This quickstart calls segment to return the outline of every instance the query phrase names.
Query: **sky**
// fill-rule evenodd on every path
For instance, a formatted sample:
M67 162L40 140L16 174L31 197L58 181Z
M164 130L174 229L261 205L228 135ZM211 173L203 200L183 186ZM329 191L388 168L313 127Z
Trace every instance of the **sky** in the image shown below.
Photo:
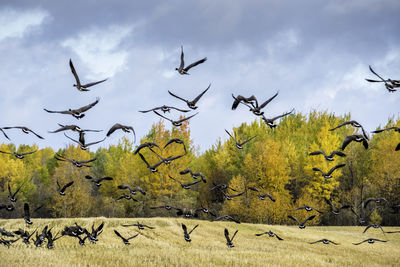
M237 1L233 0L161 1L118 1L96 0L79 1L25 0L17 1L2 0L0 4L0 50L2 66L0 70L0 126L26 126L46 138L41 140L16 130L6 131L14 144L36 144L41 148L50 146L56 149L65 147L72 142L60 134L47 133L58 128L58 124L76 124L83 128L104 130L99 133L86 134L87 142L100 140L115 122L133 126L139 141L160 118L154 113L143 114L137 111L165 105L187 108L185 103L169 95L168 90L184 98L193 99L211 84L210 90L198 101L198 114L190 120L191 137L200 151L205 151L218 141L228 139L224 129L230 130L245 122L251 123L256 117L243 106L232 112L232 95L254 96L261 102L279 91L278 96L264 110L267 116L276 116L294 108L296 112L308 113L312 110L328 111L340 115L349 113L369 131L386 124L389 117L399 117L399 92L389 93L383 85L367 83L364 78L375 78L368 68L369 64L384 78L400 79L400 0L371 0ZM77 120L71 116L47 113L42 109L59 110L81 107L95 101L96 97L100 98L99 104L87 112L85 118ZM107 82L91 87L91 92L80 92L72 86L75 81L68 64L70 58L73 62L82 82L90 82L108 78ZM179 66L181 45L183 45L187 64L207 56L206 62L190 70L190 75L179 75L174 69ZM116 132L100 145L94 146L91 150L117 143L124 133ZM170 118L177 119L180 113L171 111ZM1 134L0 142L9 142Z

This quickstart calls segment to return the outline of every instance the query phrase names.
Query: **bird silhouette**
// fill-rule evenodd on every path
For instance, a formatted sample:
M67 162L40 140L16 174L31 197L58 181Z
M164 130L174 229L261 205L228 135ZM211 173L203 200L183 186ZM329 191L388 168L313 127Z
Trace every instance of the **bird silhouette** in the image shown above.
M84 117L85 115L84 113L93 107L98 103L100 99L98 97L94 102L80 108L76 109L70 109L63 111L50 111L52 110L44 109L44 110L49 113L57 113L71 115L77 119L80 119Z
M184 238L186 242L191 242L190 234L196 229L199 225L194 226L191 231L188 232L187 229L186 225L182 223L182 227L184 234Z
M30 129L26 127L22 126L14 126L12 127L3 127L2 129L6 130L9 129L20 129L23 133L27 134L31 133L33 134L40 139L44 139L44 138L36 133Z
M306 224L306 222L315 218L315 215L313 215L309 217L302 222L301 222L296 218L293 216L290 215L287 217L295 221L299 224L299 228L302 229L306 228L305 222Z
M116 230L114 230L114 233L119 237L120 237L125 245L130 245L129 239L130 240L138 236L139 234L139 233L133 236L126 238L125 238Z
M270 231L265 232L257 234L254 235L259 236L261 236L267 234L268 234L269 237L275 237L280 241L284 240L275 233L270 230Z
M70 59L69 63L71 71L77 83L72 85L78 89L78 90L82 92L86 91L90 91L90 90L86 88L88 88L92 86L96 85L103 82L107 80L107 79L102 80L95 82L84 84L82 85L80 81L79 77L75 69L71 59Z
M326 179L332 178L332 176L331 176L333 172L337 169L344 167L347 164L340 164L338 165L337 165L333 167L326 173L320 169L315 167L313 169L314 171L318 171L321 172L322 176Z
M185 67L184 57L183 46L181 46L181 51L180 64L179 68L174 69L180 74L182 75L186 75L190 74L187 72L192 68L202 63L204 63L207 59L207 57L204 58L194 62L189 65Z
M235 144L238 149L243 149L243 145L255 138L257 136L254 136L242 142L240 142L225 129L226 133L235 141Z
M321 151L316 151L309 153L310 156L319 155L323 155L327 161L332 161L334 160L334 156L336 155L342 157L346 157L346 154L342 153L344 152L336 151L337 150L333 151L332 152L332 153L328 155L327 154L326 155L324 151L320 150Z
M231 239L229 236L229 232L227 228L225 228L224 233L227 243L226 243L229 248L233 248L234 246L233 242L232 244L234 238L236 235L238 231L239 230L236 230Z
M189 108L194 110L198 108L196 105L197 103L200 99L209 89L211 85L210 83L209 85L204 91L191 101L188 100L178 96L175 94L174 94L168 90L168 93L172 96L176 98L185 102Z

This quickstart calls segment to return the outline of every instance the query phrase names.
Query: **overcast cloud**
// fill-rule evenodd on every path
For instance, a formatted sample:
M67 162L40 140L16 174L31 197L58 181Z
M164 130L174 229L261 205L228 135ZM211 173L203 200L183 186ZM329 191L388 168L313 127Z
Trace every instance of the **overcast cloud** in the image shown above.
M70 143L62 134L48 134L47 131L57 129L57 123L67 124L76 123L82 127L107 130L116 122L132 125L140 139L159 118L153 113L142 114L137 111L165 104L185 108L184 104L168 95L169 90L185 98L194 98L211 83L211 88L199 102L199 114L191 120L191 133L195 143L203 152L220 138L227 139L224 130L254 120L255 116L242 107L235 111L230 110L232 99L231 94L256 95L259 100L267 99L279 90L279 96L264 110L272 116L294 109L298 112L307 113L312 109L325 110L340 115L349 112L370 131L386 123L389 117L399 115L399 93L388 93L383 85L366 83L365 78L374 78L367 68L369 64L385 78L400 79L400 49L399 20L400 0L282 1L201 1L80 1L73 5L70 1L3 1L0 5L0 50L2 65L0 72L0 127L22 125L29 127L45 137L43 141L16 131L8 132L14 144L37 144L41 147L51 146L58 149ZM80 122L70 116L46 113L43 108L58 110L80 107L94 101L99 96L101 101ZM74 79L67 64L71 57L83 82L109 78L106 82L91 88L91 92L81 93L72 86ZM180 45L184 46L186 63L208 56L208 61L191 70L191 76L181 76L174 69L179 65ZM123 134L117 133L101 145L116 143ZM88 134L87 138L94 141L104 137L104 133ZM169 116L177 118L180 114L172 112Z

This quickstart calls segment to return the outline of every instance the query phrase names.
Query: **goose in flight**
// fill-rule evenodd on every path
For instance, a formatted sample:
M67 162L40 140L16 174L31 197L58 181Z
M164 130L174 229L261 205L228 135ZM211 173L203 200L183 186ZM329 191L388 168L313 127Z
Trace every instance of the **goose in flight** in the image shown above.
M384 131L394 130L395 132L400 133L400 128L398 127L389 127L389 128L378 130L372 131L372 133L380 133ZM399 151L400 149L400 143L398 144L397 145L395 149L395 151Z
M192 63L189 65L185 67L184 57L183 46L181 46L181 51L180 64L179 68L174 69L180 74L183 75L189 75L188 71L193 67L194 67L200 64L205 62L207 59L207 57L204 58Z
M318 240L313 242L309 242L309 244L314 244L322 242L324 244L330 244L339 245L339 244L332 241L324 238L325 239Z
M196 229L199 225L194 226L191 231L188 232L187 229L186 225L182 223L182 227L184 234L184 238L186 242L191 242L190 234Z
M277 125L273 122L278 119L286 116L291 114L292 112L293 114L294 109L293 109L289 112L287 112L283 114L277 116L269 119L270 118L266 118L263 114L262 117L262 119L266 124L268 126L272 129L276 127Z
M226 190L229 189L235 192L236 192L238 191L234 189L226 184L221 183L219 184L215 184L213 181L213 185L215 185L208 191L212 191L216 189L222 190Z
M107 80L107 79L102 80L100 81L84 84L82 85L80 81L79 77L75 69L71 59L70 59L69 63L72 74L73 74L76 81L76 82L77 83L72 85L78 89L78 90L82 92L86 91L90 91L90 90L86 88L88 88L92 86L96 85L103 82Z
M31 233L30 233L27 231L25 231L20 228L19 230L13 232L18 235L22 238L23 243L27 244L28 246L30 243L30 239L33 235L34 234L36 233L37 229Z
M133 188L132 188L128 185L126 184L122 184L124 185L118 185L118 188L121 189L128 189L131 194L136 195L136 192L140 192L142 195L146 195L146 193L141 187L137 186Z
M10 247L12 243L14 243L20 239L21 238L19 238L12 240L6 240L2 238L0 238L0 244L2 244L8 247L8 248Z
M156 147L160 149L160 148L156 143L152 142L146 142L144 143L139 145L134 152L135 155L142 149L146 147L151 148Z
M254 107L250 108L250 111L257 116L261 116L265 113L260 110L262 109L268 104L277 96L279 92L277 92L277 93L263 103L259 106L257 105Z
M125 238L116 230L114 230L114 233L119 237L120 237L125 245L130 245L130 244L129 240L134 238L138 236L139 234L139 233L133 236L126 238Z
M171 122L173 126L177 126L175 127L181 126L184 121L188 120L193 117L197 115L199 113L196 113L188 117L183 118L176 121L174 120L172 120L162 115L156 111L153 111L154 113L163 118Z
M324 212L322 212L317 209L307 205L303 205L303 206L293 209L292 211L303 210L303 209L307 211L308 212L312 211L313 210L317 211L317 212L322 214Z
M220 190L224 196L227 200L232 200L232 198L241 196L246 192L237 193L239 194L228 195L222 190Z
M371 82L384 82L386 89L390 92L394 92L398 90L396 89L394 89L400 87L400 80L396 80L388 79L386 80L384 79L373 70L371 66L369 66L370 71L380 79L381 80L366 79L366 81Z
M30 212L29 205L28 203L24 203L24 215L23 217L26 224L30 225L34 222L31 222L30 217Z
M258 192L258 198L261 200L265 200L266 196L267 197L272 201L274 202L276 201L274 197L271 195L267 193L263 194L260 193L260 190L254 187L248 187L248 189L253 191Z
M15 203L17 200L16 196L24 184L29 180L29 181L33 179L31 178L29 178L25 180L17 189L13 194L11 190L10 182L8 182L8 189L9 193L8 197L10 201Z
M361 124L354 120L349 120L351 121L347 121L331 129L329 129L329 131L333 131L337 129L346 125L350 125L356 128L361 128L362 132L362 134L366 140L369 140L368 136L365 131Z
M240 221L228 215L223 215L221 216L220 216L212 220L212 221L216 221L225 220L232 221L238 224L240 224Z
M10 232L8 231L4 228L0 228L0 233L2 236L13 237L15 236L13 232Z
M33 154L34 153L38 151L36 150L34 151L22 153L10 152L0 151L0 153L7 154L14 156L18 159L22 159L27 155Z
M337 165L333 167L326 173L320 169L315 167L313 169L314 171L318 171L321 172L322 176L326 179L332 178L332 176L331 176L333 172L337 169L344 167L347 164L340 164L338 165Z
M182 188L185 189L191 189L191 185L192 186L201 182L201 180L198 180L194 182L188 183L185 184L178 180L174 178L169 175L169 178L179 183Z
M225 228L224 233L227 243L226 243L229 248L233 248L234 246L233 242L232 244L234 238L238 231L239 230L236 230L231 239L229 236L229 232L227 228Z
M23 133L27 134L31 133L33 134L40 139L44 139L44 138L36 133L32 130L26 127L22 126L14 126L12 127L3 127L2 129L6 130L11 129L20 129Z
M340 207L336 208L330 200L326 198L324 198L325 202L329 205L330 209L330 212L335 215L339 215L341 210L344 209L351 209L351 211L355 214L356 214L351 205L341 205Z
M80 119L84 117L85 116L84 112L85 112L93 107L99 102L100 98L97 98L95 102L92 103L77 109L70 109L63 111L52 111L47 109L43 109L47 112L50 113L54 113L67 114L71 115L77 119Z
M384 198L378 197L380 198L369 198L365 201L363 206L365 207L363 208L366 208L370 202L375 202L377 204L384 203L382 202L388 203L388 201Z
M72 181L66 184L62 187L61 186L59 183L58 178L57 181L56 181L58 189L57 190L58 193L63 196L65 195L65 190L69 187L73 185L74 181Z
M146 228L150 229L154 229L156 228L143 224L142 224L138 222L136 224L122 225L124 227L129 227L134 226L138 227L139 230L142 230Z
M351 135L346 137L342 145L341 150L344 150L347 146L349 144L353 141L359 142L363 142L362 143L365 149L368 149L369 145L367 139L362 135Z
M97 179L97 180L92 177L93 176L87 175L86 174L85 178L91 180L92 183L98 187L99 187L103 184L100 183L103 181L109 181L114 179L111 177L104 177Z
M327 155L324 151L320 150L321 151L316 151L309 153L310 156L319 155L323 155L327 161L332 161L334 160L334 156L336 155L342 157L346 157L346 154L342 152L334 150L331 154Z
M171 139L165 144L164 149L168 146L173 143L175 143L183 145L183 147L186 154L186 148L185 144L183 140L176 138L172 138L174 139Z
M368 224L363 232L363 234L369 229L372 227L373 228L378 229L378 228L383 232L381 233L385 234L385 232L382 227L381 225L375 224L369 224L369 226Z
M165 162L162 160L158 162L151 166L144 157L141 153L138 153L140 157L145 163L146 164L148 169L153 173L158 171L157 168L158 167L163 163Z
M302 222L301 222L296 218L293 216L290 215L287 217L295 221L299 224L299 228L302 229L306 228L305 222L306 224L306 222L315 218L315 215L313 215L309 217Z
M180 158L186 155L184 154L182 154L177 156L173 156L165 158L163 157L159 154L150 148L151 151L160 158L163 163L167 165L171 163L172 161Z
M120 196L116 199L117 201L123 199L130 200L134 200L132 201L137 202L139 201L131 196L133 195L130 195L124 194Z
M5 209L10 212L14 210L16 208L11 204L0 204L0 210Z
M89 146L97 144L102 142L107 138L105 138L101 140L89 143L86 143L84 136L85 134L84 132L80 132L80 137L78 141L70 137L64 133L65 136L69 139L78 144L82 150L87 150Z
M178 96L174 94L168 90L168 93L172 96L176 98L185 102L189 108L194 110L198 108L196 105L197 103L200 99L209 89L211 85L210 83L209 85L204 91L191 101L188 100Z
M275 233L271 231L267 231L269 232L258 233L260 234L254 234L257 236L261 236L265 234L268 234L269 237L275 237L280 241L284 240Z
M239 94L236 98L232 93L232 97L234 98L234 101L231 108L232 110L236 110L236 109L241 102L243 104L250 108L250 110L254 109L254 108L258 107L258 102L255 96L253 95L252 95L249 97L244 97L240 95Z
M54 237L53 236L53 235L51 231L53 229L49 229L46 234L46 239L48 240L47 245L46 245L48 249L54 249L54 242L62 237L62 235L58 236L59 232L58 231Z
M206 183L207 182L204 176L201 172L196 172L196 173L191 170L190 168L187 168L179 172L180 175L184 175L188 173L190 173L191 177L195 179L197 179L199 176L204 183Z
M60 128L54 131L49 131L49 133L58 133L58 132L70 130L76 132L80 133L89 132L100 132L103 130L99 130L81 129L79 126L75 125L67 125L57 124L61 127Z
M106 136L108 137L117 130L121 129L122 131L126 133L130 133L132 132L134 136L134 144L136 141L136 137L135 132L132 126L120 125L122 124L117 123L113 125L107 133Z
M367 239L358 243L352 243L355 245L359 245L365 242L369 242L367 243L372 244L378 241L379 242L387 242L386 240L382 240L373 238L368 238L370 239Z
M189 110L185 110L170 106L163 105L163 106L153 108L153 109L146 110L140 111L138 112L145 113L152 111L159 110L160 110L164 113L168 112L169 114L171 110L172 109L177 110L177 111L185 113L191 111Z
M96 158L88 160L78 161L74 159L70 159L66 158L63 156L57 153L56 152L55 158L56 160L61 161L65 161L69 162L75 166L79 168L82 167L90 167L92 166L88 165L87 164L96 160Z
M236 146L238 149L242 149L244 144L245 144L255 138L257 136L254 136L242 142L240 142L225 129L226 133L235 141Z

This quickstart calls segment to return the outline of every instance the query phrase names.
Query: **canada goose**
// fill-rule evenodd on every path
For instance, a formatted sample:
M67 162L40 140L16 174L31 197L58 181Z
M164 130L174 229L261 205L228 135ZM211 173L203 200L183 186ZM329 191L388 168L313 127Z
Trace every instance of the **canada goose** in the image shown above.
M186 154L186 147L184 141L180 139L176 138L172 139L170 139L166 144L164 147L164 149L169 145L173 143L182 144L185 152Z
M235 110L241 102L243 104L250 108L250 110L255 109L253 108L258 107L258 103L256 97L253 95L252 94L249 98L248 96L247 98L240 95L239 94L236 98L232 93L232 97L234 98L234 103L233 101L232 108L230 109ZM249 106L250 105L252 106Z
M268 234L269 237L275 237L280 241L284 240L275 233L270 230L270 231L258 234L254 234L257 236L261 236L265 234Z
M138 153L140 157L145 163L146 164L148 169L153 173L158 171L157 168L158 167L163 163L165 162L162 160L151 166L150 165L141 153Z
M131 196L133 195L130 195L124 194L120 196L116 199L117 201L123 199L130 200L134 200L132 201L137 202L139 201Z
M26 224L31 225L32 223L30 219L30 214L29 205L28 203L24 203L24 215L23 217Z
M101 185L101 182L104 181L109 181L114 179L111 177L103 177L96 180L91 176L90 175L86 175L85 178L91 180L92 183L98 187L102 186Z
M306 228L305 224L306 222L315 218L315 215L313 215L309 217L302 222L301 222L296 218L293 216L290 215L287 217L297 222L300 225L298 226L301 230L302 229Z
M180 64L179 68L175 68L176 72L177 70L179 74L184 75L189 75L188 71L193 67L194 67L200 64L205 62L207 59L207 57L206 57L202 59L192 63L189 65L185 67L184 57L183 46L181 46L181 51Z
M194 226L191 231L188 232L187 229L186 225L182 223L182 228L184 232L184 238L186 242L191 242L190 234L196 229L199 225Z
M191 186L197 184L201 182L201 180L198 180L194 182L184 184L180 181L174 178L169 175L169 178L179 183L183 189L191 189Z
M380 79L381 80L366 79L366 81L371 82L384 82L386 89L390 92L394 92L398 90L396 89L394 89L400 87L400 80L394 80L388 79L386 80L384 79L373 70L371 66L369 66L370 71Z
M294 109L293 109L289 112L287 112L283 114L277 116L269 119L270 118L266 118L263 114L262 117L262 119L266 124L268 126L272 129L276 127L278 125L274 124L274 121L278 119L286 116L291 114L292 112L293 114Z
M368 224L363 232L363 235L368 229L372 228L371 227L376 229L380 228L381 231L383 231L381 232L385 234L385 232L382 227L381 225L375 224L369 224L369 226Z
M237 193L239 194L228 195L222 190L220 188L220 192L222 192L222 193L227 200L231 200L232 198L241 196L246 192Z
M252 111L256 116L260 116L264 114L265 113L260 110L262 109L268 104L277 96L279 92L277 92L277 93L260 105L261 106L256 105L256 107L250 109L250 111Z
M47 109L43 109L47 112L50 113L54 113L67 114L71 115L77 119L80 119L84 117L85 116L84 112L85 112L93 107L99 102L100 98L97 98L95 102L92 103L77 109L69 109L65 111L52 111Z
M14 126L12 127L3 127L2 129L6 130L9 129L21 129L23 133L27 134L32 133L37 137L40 139L45 139L30 129L26 127L22 126Z
M163 206L150 207L150 209L157 209L161 208L165 209L169 211L173 209L178 209L169 205L161 205Z
M59 183L58 178L57 181L56 181L58 189L57 190L58 193L63 196L65 195L65 190L69 187L73 185L74 181L72 181L66 184L62 187L61 186Z
M329 205L330 209L330 212L335 215L339 215L340 211L343 209L351 209L351 210L355 215L355 212L352 207L351 205L341 205L340 207L336 208L330 200L326 198L324 198L325 202Z
M178 96L174 94L168 90L168 93L172 96L176 98L185 102L189 108L194 110L198 108L196 105L196 104L200 99L208 90L210 88L211 84L209 84L209 86L200 94L194 99L191 101L185 99Z
M156 228L143 224L142 224L138 222L136 224L122 225L123 227L127 227L134 226L138 227L139 230L143 230L145 228L151 229L155 229Z
M69 139L78 144L82 150L87 150L89 146L97 144L102 142L107 138L105 138L101 140L89 143L86 143L85 140L84 136L85 134L86 133L82 132L81 131L79 141L75 140L72 138L68 136L64 133L65 136Z
M389 128L373 131L371 132L374 133L380 133L384 131L393 130L396 132L400 133L400 128L398 127L389 127ZM397 145L395 149L395 151L399 151L400 149L400 143L398 144Z
M69 63L72 74L73 74L76 81L76 82L77 83L72 85L78 89L78 90L82 92L86 91L90 91L90 90L86 88L88 88L92 86L96 85L103 82L107 80L107 79L102 80L100 81L84 84L82 85L80 82L79 76L78 76L71 59L70 59Z
M13 232L10 232L8 231L4 228L0 228L0 233L2 236L13 237L15 236Z
M62 237L62 235L58 236L59 232L58 231L54 237L53 236L53 235L51 231L53 229L51 229L47 231L46 235L46 239L48 240L47 244L47 248L49 249L53 249L54 247L54 242Z
M317 211L319 213L324 213L322 212L317 209L307 205L303 205L303 206L293 209L292 211L302 210L303 209L307 211L308 212L312 211L313 210Z
M60 128L54 131L47 131L50 133L58 133L58 132L70 130L76 132L80 133L83 132L100 132L103 130L99 130L81 129L79 126L75 125L67 125L57 124L61 127Z
M382 240L373 238L368 238L370 239L367 239L358 243L352 243L355 245L359 245L365 242L369 242L367 243L372 244L376 242L376 241L381 242L387 242L386 240Z
M5 209L10 212L14 210L16 208L11 204L0 204L0 210L3 209Z
M213 187L208 191L212 191L216 189L223 190L229 189L236 192L237 190L234 189L226 184L220 183L222 184L216 184L213 182L214 187Z
M226 133L235 141L236 146L238 149L242 149L244 144L245 144L255 138L257 136L254 136L242 142L237 142L239 141L235 138L237 137L232 136L225 128Z
M151 151L160 158L163 163L167 165L171 163L172 161L180 158L186 155L184 154L176 156L173 156L165 158L150 148Z
M330 244L330 243L335 245L339 245L339 244L327 239L320 239L322 240L318 240L313 242L309 242L309 244L315 244L321 242L324 244Z
M158 107L152 109L141 111L138 112L145 113L156 110L161 110L163 113L170 112L171 109L174 109L178 111L183 112L185 113L191 111L189 110L185 110L170 106L165 106L165 105Z
M260 200L264 200L267 196L271 201L275 202L276 201L274 197L271 195L267 193L263 194L260 193L259 189L258 189L254 187L249 187L247 188L253 191L258 192L258 197Z
M328 130L331 131L332 131L346 125L350 125L356 128L361 128L362 132L362 136L363 135L365 139L369 140L369 139L364 129L361 124L354 120L349 120L351 121L347 121L331 129Z
M332 161L334 160L334 156L336 155L342 157L346 157L346 154L342 153L344 152L336 151L336 150L331 153L332 154L326 155L324 151L320 150L321 151L315 151L308 154L311 156L318 155L322 154L325 158L328 161Z
M221 216L220 216L212 220L212 221L216 221L225 220L232 221L238 224L240 224L240 221L228 215L223 215Z
M154 113L163 118L171 122L173 126L177 126L175 127L181 126L184 121L188 120L198 114L199 113L196 113L188 117L183 118L176 121L170 119L162 115L156 111L153 111Z
M225 228L224 233L227 243L226 243L229 248L235 247L234 246L232 242L234 238L238 231L239 230L236 230L231 239L229 236L229 232L227 228Z
M23 243L27 244L28 246L30 243L30 239L33 235L34 234L36 233L37 229L31 233L30 233L27 231L25 231L20 228L19 230L13 232L18 235L22 238Z
M63 156L57 153L56 154L54 157L56 160L61 161L67 161L74 165L75 166L79 168L82 167L90 167L92 166L88 165L87 164L96 160L96 158L88 160L78 161L74 159L70 159L66 158Z
M124 238L117 230L114 230L114 233L119 237L120 237L125 245L130 245L130 244L129 240L134 238L138 236L139 234L139 233L135 235L128 238Z
M368 149L369 145L367 139L362 135L351 135L346 137L342 145L341 150L344 150L347 146L349 144L353 141L359 142L363 142L362 143L365 149Z
M129 185L125 184L121 185L119 185L118 188L121 189L128 189L131 194L136 195L136 192L140 192L142 195L146 195L146 193L141 187L137 186L132 189Z
M20 153L12 152L13 153L8 152L0 151L0 153L12 155L16 157L18 159L22 159L27 155L33 154L34 153L38 151L37 150L33 151L24 153Z
M146 147L151 148L156 147L160 149L160 148L156 143L152 142L146 142L144 143L139 145L134 152L135 155L142 149Z
M87 231L85 231L88 237L88 240L92 243L94 243L98 241L97 237L103 232L102 230L104 226L104 220L95 230L94 225L94 221L91 228L92 230L92 232L90 233L85 229Z
M117 130L121 129L122 131L126 133L130 133L132 132L134 136L134 144L136 141L136 137L135 132L132 126L120 125L122 124L117 123L113 125L107 133L106 136L108 137Z
M16 202L17 200L16 196L17 194L25 183L29 180L29 181L33 179L31 178L29 178L25 180L17 189L13 194L11 191L10 182L8 182L8 189L9 193L8 197L11 202Z
M382 202L388 203L388 201L384 198L378 197L380 198L369 198L365 201L363 206L364 206L365 209L370 202L375 202L377 204L384 203Z
M199 176L204 183L206 183L207 182L204 176L201 172L198 172L194 173L190 168L187 168L179 172L180 175L184 175L188 173L190 173L191 177L195 179L197 179Z
M12 240L6 240L2 238L0 238L0 243L8 247L8 248L10 247L12 243L14 243L20 239L21 238L19 238Z
M322 176L326 179L332 178L331 174L337 169L344 167L347 164L340 164L338 165L337 165L333 167L326 173L320 169L319 168L315 168L314 166L313 170L315 171L317 171L321 172Z

